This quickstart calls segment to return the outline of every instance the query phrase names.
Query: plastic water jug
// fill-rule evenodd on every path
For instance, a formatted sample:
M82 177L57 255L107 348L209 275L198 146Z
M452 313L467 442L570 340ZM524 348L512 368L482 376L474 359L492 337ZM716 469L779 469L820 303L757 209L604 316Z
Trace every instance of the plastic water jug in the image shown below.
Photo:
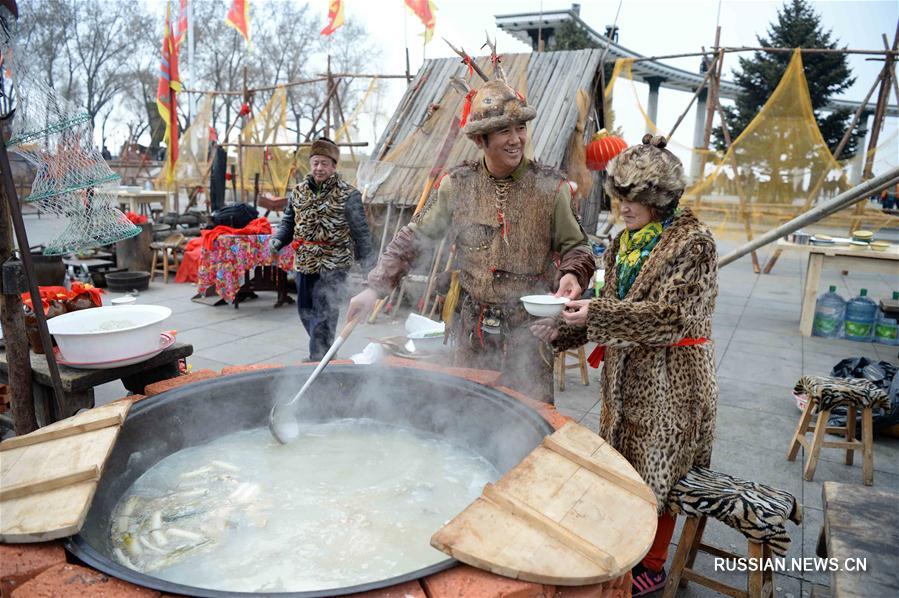
M875 326L875 341L887 345L899 345L899 324L896 319L886 317L881 311Z
M841 296L836 293L836 286L829 286L829 292L821 295L816 302L815 313L813 323L813 335L828 338L834 338L839 336L843 322L846 302Z
M857 341L869 341L873 339L878 310L877 304L867 296L867 289L861 288L860 295L846 302L844 331L846 339Z

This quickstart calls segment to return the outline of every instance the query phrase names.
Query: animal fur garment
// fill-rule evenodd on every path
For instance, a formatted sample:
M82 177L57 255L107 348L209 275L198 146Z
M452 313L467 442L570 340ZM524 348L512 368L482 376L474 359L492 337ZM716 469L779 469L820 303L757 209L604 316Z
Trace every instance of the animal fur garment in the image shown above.
M606 280L602 296L590 302L586 327L573 328L563 324L554 345L557 350L571 349L592 341L606 346L601 382L602 404L599 433L630 462L656 494L661 515L670 489L694 466L708 467L712 450L718 392L712 343L678 347L668 347L684 338L710 338L712 316L717 289L717 256L715 243L710 231L687 209L666 229L623 300L616 297L617 277L615 262L620 235L605 253Z

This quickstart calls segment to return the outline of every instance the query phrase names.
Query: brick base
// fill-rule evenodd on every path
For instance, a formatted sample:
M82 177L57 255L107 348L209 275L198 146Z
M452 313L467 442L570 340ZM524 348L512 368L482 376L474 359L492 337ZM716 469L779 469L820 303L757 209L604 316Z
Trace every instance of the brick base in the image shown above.
M12 593L12 598L43 598L58 597L75 598L79 597L102 598L158 598L161 592L140 587L81 566L63 563L54 565L21 586Z
M0 544L0 597L7 598L11 596L12 591L50 567L54 565L66 563L66 554L60 542L48 542L38 544Z

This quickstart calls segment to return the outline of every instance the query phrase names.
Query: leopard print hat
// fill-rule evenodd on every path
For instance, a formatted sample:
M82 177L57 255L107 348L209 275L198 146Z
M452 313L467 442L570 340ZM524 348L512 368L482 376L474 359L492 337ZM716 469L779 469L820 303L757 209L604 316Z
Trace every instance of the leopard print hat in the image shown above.
M608 194L621 200L638 202L658 209L665 213L671 213L676 208L685 188L684 170L681 161L671 152L665 148L667 141L664 136L653 136L648 134L643 137L641 144L629 147L610 161L606 169L607 176L603 187Z

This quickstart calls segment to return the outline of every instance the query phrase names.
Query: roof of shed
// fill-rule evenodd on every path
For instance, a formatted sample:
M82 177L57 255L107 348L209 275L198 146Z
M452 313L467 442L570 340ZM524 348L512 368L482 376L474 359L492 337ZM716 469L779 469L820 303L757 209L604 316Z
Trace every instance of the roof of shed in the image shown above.
M453 121L461 114L464 97L450 85L449 79L451 75L466 76L466 67L456 58L426 60L409 85L398 107L371 155L394 165L391 175L371 194L371 204L392 203L398 206L414 206L418 202L426 182L445 143ZM582 88L591 99L601 54L600 50L567 51L503 55L502 62L508 82L526 96L528 103L537 109L537 118L530 123L527 154L545 164L560 168L564 166L568 146L578 118L577 91ZM475 145L459 132L450 150L443 170L463 161L476 159L480 153ZM475 59L485 73L493 75L489 56ZM482 83L475 74L471 84L477 88Z

